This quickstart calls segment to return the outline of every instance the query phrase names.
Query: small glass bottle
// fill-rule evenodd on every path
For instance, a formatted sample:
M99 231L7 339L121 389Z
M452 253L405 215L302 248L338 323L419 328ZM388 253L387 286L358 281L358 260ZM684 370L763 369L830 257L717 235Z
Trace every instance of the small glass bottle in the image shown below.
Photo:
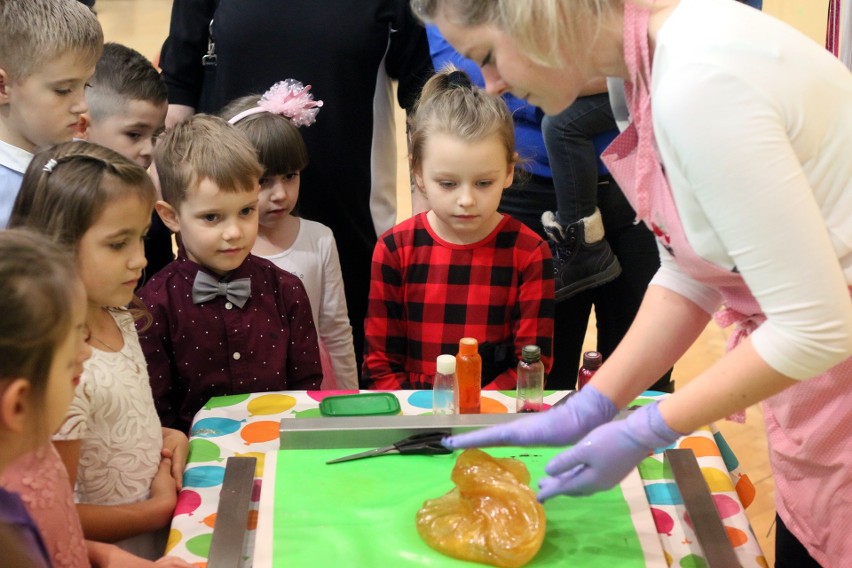
M591 379L602 363L602 356L599 352L593 351L584 352L583 359L583 366L578 370L577 389L578 390L582 389Z
M522 348L522 357L518 364L517 371L517 385L516 412L521 413L538 412L542 411L544 382L544 366L541 360L541 351L538 345L527 345Z
M458 413L463 414L480 414L481 379L482 365L481 357L478 352L478 343L476 339L467 337L460 340L459 345L459 352L456 357L456 372L459 396Z
M434 415L439 415L456 414L458 406L458 392L456 374L456 358L452 355L443 354L437 357L437 369L433 384L433 398L432 409Z

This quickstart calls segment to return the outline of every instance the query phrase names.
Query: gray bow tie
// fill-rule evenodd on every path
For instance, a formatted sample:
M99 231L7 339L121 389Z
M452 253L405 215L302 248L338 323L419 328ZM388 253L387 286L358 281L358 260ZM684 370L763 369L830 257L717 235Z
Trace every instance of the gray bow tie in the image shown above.
M218 281L208 274L200 271L196 275L192 288L192 300L194 304L199 304L213 299L217 296L225 296L227 300L242 308L249 298L251 290L251 283L250 278L243 278L228 282Z

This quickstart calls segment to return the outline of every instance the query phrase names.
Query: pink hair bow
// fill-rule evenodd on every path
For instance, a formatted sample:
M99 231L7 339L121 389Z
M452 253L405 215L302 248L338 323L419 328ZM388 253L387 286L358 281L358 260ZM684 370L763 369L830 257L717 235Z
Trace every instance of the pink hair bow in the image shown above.
M311 85L305 86L299 81L289 78L275 84L263 94L256 107L251 108L239 113L230 119L229 123L234 124L248 116L262 112L267 112L284 116L297 126L308 126L314 123L318 113L323 104L321 100L315 100L310 92Z

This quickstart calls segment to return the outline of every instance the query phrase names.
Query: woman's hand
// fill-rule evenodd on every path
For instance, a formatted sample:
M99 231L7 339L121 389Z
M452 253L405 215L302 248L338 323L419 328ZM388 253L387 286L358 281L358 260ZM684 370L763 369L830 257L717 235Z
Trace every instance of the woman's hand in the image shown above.
M549 476L540 480L538 498L541 502L560 494L571 495L587 495L613 487L626 477L630 471L655 450L669 446L682 436L667 425L660 414L658 403L653 403L632 412L626 419L614 421L596 428L572 448L558 455L549 462L545 469Z
M161 458L170 458L172 463L171 470L171 474L176 484L178 492L182 489L182 480L189 449L189 442L185 434L178 430L162 427L163 441L163 447L161 453Z
M591 385L587 385L583 389L569 399L562 405L554 407L543 413L518 419L508 423L450 437L443 440L441 444L450 449L496 446L518 446L541 445L557 446L572 444L597 427L611 420L619 410L610 400Z

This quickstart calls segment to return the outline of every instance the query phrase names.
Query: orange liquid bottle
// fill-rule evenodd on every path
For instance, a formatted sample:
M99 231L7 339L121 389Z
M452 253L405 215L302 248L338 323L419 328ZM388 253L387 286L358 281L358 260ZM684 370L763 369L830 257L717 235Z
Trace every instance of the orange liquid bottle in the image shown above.
M481 377L482 369L482 361L478 351L478 341L473 338L462 338L459 343L459 352L456 357L456 375L458 384L459 402L458 413L463 414L480 414Z

